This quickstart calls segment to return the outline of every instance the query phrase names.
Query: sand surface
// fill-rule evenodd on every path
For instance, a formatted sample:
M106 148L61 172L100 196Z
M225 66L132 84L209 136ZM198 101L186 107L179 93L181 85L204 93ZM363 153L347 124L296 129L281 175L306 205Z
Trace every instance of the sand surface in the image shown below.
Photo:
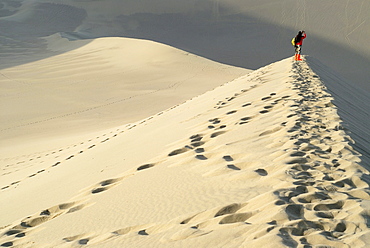
M290 57L234 80L182 104L132 124L116 127L61 149L39 154L24 161L15 160L3 170L1 196L7 203L2 206L2 244L23 247L70 247L85 245L96 247L191 247L295 247L327 245L333 247L367 247L370 234L368 226L370 197L368 186L368 171L358 164L361 160L351 145L351 139L341 127L341 120L326 88L305 62L294 63Z
M53 144L53 139L66 139L69 134L74 134L79 136L139 120L157 113L189 99L228 81L245 74L250 70L228 66L207 60L180 50L164 45L149 41L123 38L103 38L95 40L74 41L70 42L58 35L45 38L48 42L47 51L63 51L63 54L30 63L1 70L0 82L2 86L1 115L2 124L1 129L1 136L3 144L0 154L5 157L16 156L20 149L31 151L35 141L39 143L35 152L40 152L40 146L44 144L49 150L58 148Z
M245 247L354 248L370 246L370 145L369 48L365 43L370 32L367 11L370 7L368 1L243 1L158 1L109 0L97 1L3 0L0 6L0 247ZM293 62L290 39L301 28L309 32L304 47L304 61Z

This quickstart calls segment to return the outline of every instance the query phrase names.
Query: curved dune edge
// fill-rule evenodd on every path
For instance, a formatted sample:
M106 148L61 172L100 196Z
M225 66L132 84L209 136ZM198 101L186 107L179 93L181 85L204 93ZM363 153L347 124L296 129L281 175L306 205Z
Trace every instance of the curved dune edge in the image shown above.
M56 34L46 38L49 51L58 49L64 53L38 61L0 70L0 82L2 86L1 116L2 124L0 131L1 138L4 143L0 150L0 158L12 158L31 151L36 153L42 151L57 149L54 145L54 139L64 140L68 137L87 137L92 133L125 124L135 122L149 116L201 94L251 71L246 69L221 64L166 45L151 41L127 38L108 37L88 40L70 41ZM78 141L71 139L65 141L63 145Z
M92 247L303 247L366 247L370 238L369 220L370 212L369 172L359 165L360 155L351 147L352 141L343 128L332 98L319 78L304 61L297 63L288 58L262 68L184 103L136 123L110 130L101 135L79 143L67 149L49 154L42 154L27 163L13 163L10 173L26 165L30 174L11 183L1 186L0 193L9 197L9 208L20 209L20 200L27 193L29 199L37 199L39 203L29 203L32 210L40 206L39 210L23 216L11 215L16 220L1 227L0 245L7 247L71 247L88 245Z

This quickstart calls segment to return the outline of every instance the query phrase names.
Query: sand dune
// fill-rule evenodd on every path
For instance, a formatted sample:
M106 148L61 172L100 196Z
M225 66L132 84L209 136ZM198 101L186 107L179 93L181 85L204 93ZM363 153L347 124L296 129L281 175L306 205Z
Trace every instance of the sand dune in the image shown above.
M61 1L39 0L3 0L0 6L0 247L305 247L370 247L370 144L368 80L369 50L366 41L370 32L368 18L369 2L352 0L324 1L200 1L72 0ZM303 48L304 61L298 63L287 57L294 53L289 40L302 28L309 34Z
M60 32L71 39L110 37L127 37L153 40L223 63L251 69L256 69L290 55L294 52L289 40L301 29L307 30L309 37L303 48L303 52L318 59L352 82L370 91L367 68L370 63L370 47L366 44L370 33L368 17L370 6L369 1L347 0L325 1L286 0L282 2L249 0L242 1L236 0L221 1L217 0L179 1L162 0L154 2L150 0L142 1L133 1L107 0L103 1L89 0L78 1L72 0L34 0L7 0L0 4L0 47L3 54L16 54L25 61L33 61L47 55L43 51L44 44L36 39ZM7 57L1 61L1 68L10 63L15 64L20 62L19 58L15 61Z
M368 226L370 197L368 171L359 165L361 155L353 149L351 139L343 129L333 99L319 78L305 62L295 63L289 58L257 70L175 107L132 124L111 129L67 147L21 161L16 160L8 166L0 193L7 203L3 206L1 222L2 230L1 245L11 247L71 247L88 245L92 247L275 247L367 247L370 234Z
M1 133L2 141L7 144L0 153L5 157L11 157L17 155L19 149L32 149L35 145L36 139L39 143L35 152L57 148L51 143L53 139L64 139L72 134L83 135L139 120L157 113L172 106L183 102L223 83L245 74L250 70L228 66L211 61L165 45L149 41L120 38L103 38L95 40L74 41L70 42L59 35L55 35L47 38L49 51L62 51L66 53L39 61L1 70L0 82L2 86L1 115L2 124ZM18 141L22 137L22 144Z

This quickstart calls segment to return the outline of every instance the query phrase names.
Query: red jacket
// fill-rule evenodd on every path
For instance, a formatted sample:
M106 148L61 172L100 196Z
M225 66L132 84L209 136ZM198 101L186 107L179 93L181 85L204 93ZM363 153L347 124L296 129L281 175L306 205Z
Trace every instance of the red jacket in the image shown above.
M303 36L302 36L300 41L295 43L295 45L302 45L303 41L303 39L307 38L306 37L306 33L304 33Z

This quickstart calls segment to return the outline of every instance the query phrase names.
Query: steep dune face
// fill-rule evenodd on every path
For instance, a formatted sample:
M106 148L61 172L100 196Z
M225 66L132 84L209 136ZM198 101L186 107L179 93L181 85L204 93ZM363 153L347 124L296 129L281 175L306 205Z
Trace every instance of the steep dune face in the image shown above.
M111 129L61 149L29 156L27 162L17 158L10 159L0 192L1 196L9 200L0 213L10 213L1 218L2 234L0 242L3 246L29 246L70 247L88 245L92 247L292 247L300 246L367 247L370 233L368 226L370 193L369 188L369 172L359 165L361 156L352 146L352 140L343 128L332 97L318 75L304 62L296 63L289 58L262 68L173 108L132 124ZM21 206L25 199L29 200L27 209Z
M362 165L369 169L370 167L370 153L369 149L370 145L370 128L368 124L369 120L370 98L367 92L353 84L349 84L340 77L327 66L316 59L311 57L307 57L307 63L320 78L334 98L333 102L338 108L338 113L343 121L343 128L349 131L351 138L353 138L355 142L353 146L356 150L362 154Z

